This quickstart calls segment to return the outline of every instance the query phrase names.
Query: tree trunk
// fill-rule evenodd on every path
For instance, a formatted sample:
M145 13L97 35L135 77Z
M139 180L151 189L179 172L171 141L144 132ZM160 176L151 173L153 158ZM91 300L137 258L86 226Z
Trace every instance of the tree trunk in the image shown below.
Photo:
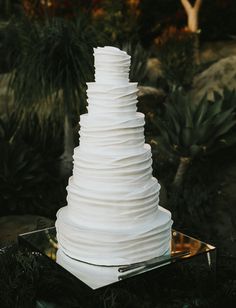
M61 158L61 175L64 176L68 176L71 174L72 168L72 159L74 146L73 133L72 125L68 113L65 114L64 123L64 151Z
M196 33L198 30L198 11L193 8L187 13L188 17L188 28L191 32Z
M192 6L189 0L181 0L181 2L184 8L188 18L187 27L189 31L196 34L195 43L195 52L196 64L200 64L199 42L199 13L202 2L202 0L196 0L194 5Z
M200 8L202 3L202 0L196 0L194 5L192 6L189 0L181 0L183 6L186 12L188 19L188 27L189 31L194 32L192 33L197 33L199 29L198 19L199 13Z
M201 61L200 56L200 39L199 37L200 33L198 32L197 31L194 43L195 55L195 61L197 65L200 65Z
M189 157L181 157L180 159L179 166L178 166L176 174L173 182L173 186L177 188L179 188L181 185L183 181L184 176L188 168L191 161L191 158Z

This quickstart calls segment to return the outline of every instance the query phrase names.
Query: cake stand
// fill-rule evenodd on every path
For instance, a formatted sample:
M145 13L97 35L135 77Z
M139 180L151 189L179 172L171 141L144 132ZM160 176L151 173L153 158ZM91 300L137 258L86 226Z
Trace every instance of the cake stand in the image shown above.
M136 279L137 275L141 278L145 276L149 272L155 272L159 267L169 266L174 263L180 263L187 264L191 259L191 265L196 264L196 266L204 263L212 275L215 275L216 259L216 248L213 246L175 230L172 230L171 254L159 257L143 262L119 267L118 272L118 281L111 281L111 283L105 285L101 283L99 289L131 279ZM58 247L57 244L56 231L55 227L43 229L18 235L19 244L28 248L33 252L41 253L57 266L60 271L66 271L63 267L56 263L56 255ZM78 277L73 276L81 286L85 286L93 291L92 287L87 285Z

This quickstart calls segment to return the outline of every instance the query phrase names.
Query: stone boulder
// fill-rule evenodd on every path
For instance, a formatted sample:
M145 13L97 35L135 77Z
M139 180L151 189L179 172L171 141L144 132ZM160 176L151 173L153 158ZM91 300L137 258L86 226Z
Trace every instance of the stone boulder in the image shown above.
M211 42L207 42L202 45L200 49L200 59L201 63L207 63L211 62L218 61L223 58L225 58L236 54L236 40L234 39L235 40L223 41Z
M236 55L235 55L220 60L212 65L207 69L199 74L194 78L193 86L193 90L191 91L191 95L194 101L198 101L206 94L209 99L212 99L214 91L222 94L225 87L231 90L236 90Z
M161 67L160 62L158 58L149 58L147 62L147 77L150 82L155 83L157 83L156 82L158 78L162 77Z

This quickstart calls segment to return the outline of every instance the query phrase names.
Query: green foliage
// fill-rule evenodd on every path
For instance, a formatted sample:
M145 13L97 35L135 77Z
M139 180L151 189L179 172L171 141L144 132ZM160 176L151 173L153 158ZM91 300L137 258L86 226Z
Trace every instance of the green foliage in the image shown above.
M37 105L44 107L46 113L51 106L46 102L58 104L62 100L62 112L66 112L70 114L74 111L78 112L80 108L79 101L84 103L83 98L85 82L91 79L92 73L92 46L96 44L94 41L95 37L94 33L84 15L74 21L58 18L38 20L21 20L17 25L18 29L19 41L21 45L21 51L18 56L16 69L12 74L10 85L14 90L16 102L18 102L20 107L30 110ZM60 94L62 90L61 100L56 99Z
M85 96L85 83L92 79L93 66L92 65L92 47L96 45L94 32L85 14L75 19L71 20L60 18L56 18L37 20L23 19L17 23L20 48L20 52L16 60L16 68L12 73L9 85L14 91L15 102L17 106L21 121L27 119L31 113L37 113L41 124L54 115L57 120L58 115L63 122L64 128L64 153L61 165L61 174L71 174L71 160L73 148L72 131L72 114L78 118L86 103Z
M48 117L46 121L41 124L39 118L35 114L31 114L24 123L21 124L20 128L20 132L21 137L27 145L31 147L35 152L39 153L42 158L43 162L43 169L47 171L48 175L51 177L51 181L54 182L55 178L59 176L59 169L60 157L63 152L63 128L61 125L60 117L58 120L55 116Z
M139 82L139 83L143 82L146 76L147 72L147 61L149 57L149 52L146 50L138 43L127 42L127 43L122 44L122 50L125 50L131 57L131 62L130 73L129 77L131 82Z
M20 142L8 143L10 142L0 142L1 149L0 160L0 179L1 195L0 199L1 209L1 215L5 212L16 212L20 209L24 212L29 207L34 208L41 198L40 193L40 186L44 183L46 176L42 169L43 163L41 157L26 145ZM36 198L31 198L33 193Z
M102 15L95 18L95 25L98 30L98 33L106 45L120 45L125 42L130 41L138 41L138 26L137 21L136 8L132 8L127 1L120 0L112 1L108 0L104 0L99 3L99 6L103 11Z
M9 308L18 307L16 308L50 307L65 308L63 307L76 308L97 308L97 304L93 304L94 298L83 285L79 285L77 281L72 275L61 270L61 269L39 253L32 253L22 248L19 250L17 246L13 246L0 251L0 296L1 308Z
M201 238L206 238L206 230L213 228L214 223L212 221L212 209L216 207L217 198L219 198L219 192L221 189L222 177L222 173L224 173L223 156L221 154L213 156L206 157L196 160L189 166L188 171L185 175L183 183L179 189L171 189L167 185L171 183L171 180L167 179L166 187L168 187L168 206L172 213L175 224L175 228L184 232L190 232L189 229L193 234L197 234ZM169 164L168 169L172 172L176 170L176 166L172 164Z
M170 157L176 158L185 157L193 158L204 155L210 154L224 147L228 147L236 143L235 135L232 129L234 128L236 123L235 112L235 97L234 93L229 93L225 89L224 96L220 97L215 93L215 102L208 102L205 97L198 103L191 102L191 98L186 94L178 90L171 94L169 101L165 105L165 111L161 118L159 115L155 119L154 123L157 127L159 131L159 135L157 138L157 142L160 149Z
M67 273L62 271L46 258L36 253L33 254L22 249L18 252L17 247L12 247L0 252L0 293L1 307L6 308L16 307L19 308L44 307L95 308L116 308L125 307L129 308L178 307L232 307L235 300L235 292L236 288L235 281L235 259L227 257L227 258L218 257L217 280L217 285L214 279L209 273L209 269L206 262L189 262L182 265L176 264L168 267L164 267L141 276L121 282L96 292L90 291L86 288L80 285L77 280Z
M36 294L36 282L39 278L39 270L37 262L35 257L31 254L24 251L17 252L15 248L9 248L6 254L5 250L0 252L0 266L1 270L0 281L1 288L0 289L0 293L1 307L7 308L14 307L22 307L33 308Z
M12 19L5 25L1 27L0 25L0 73L6 73L13 69L15 67L16 63L16 58L20 52L19 47L20 47L18 38L17 27L15 26L14 19Z
M59 158L63 150L61 145L62 133L59 128L53 136L53 127L48 124L48 135L41 134L43 130L37 121L37 117L32 118L34 125L29 124L24 127L19 126L14 114L10 118L0 119L0 188L1 192L0 197L0 215L19 214L27 213L28 214L38 214L48 216L54 216L56 210L64 200L64 194L59 193L59 189L62 185L58 176Z
M189 32L177 30L176 28L168 28L157 41L157 47L158 57L160 61L161 70L164 78L166 79L171 89L179 88L188 88L191 86L196 70L196 45L197 35Z

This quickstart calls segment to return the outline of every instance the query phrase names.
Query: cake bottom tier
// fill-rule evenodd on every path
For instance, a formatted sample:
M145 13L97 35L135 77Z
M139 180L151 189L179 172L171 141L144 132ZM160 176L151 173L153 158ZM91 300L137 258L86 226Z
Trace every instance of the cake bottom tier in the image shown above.
M145 223L137 221L137 225L130 226L121 224L118 229L113 229L109 226L109 222L102 227L96 228L96 226L93 228L75 224L68 216L68 208L67 206L60 209L57 216L56 226L59 250L63 251L65 255L73 259L95 265L116 266L127 265L148 260L165 254L170 249L171 241L171 230L172 222L170 212L159 206L155 214L148 220Z

